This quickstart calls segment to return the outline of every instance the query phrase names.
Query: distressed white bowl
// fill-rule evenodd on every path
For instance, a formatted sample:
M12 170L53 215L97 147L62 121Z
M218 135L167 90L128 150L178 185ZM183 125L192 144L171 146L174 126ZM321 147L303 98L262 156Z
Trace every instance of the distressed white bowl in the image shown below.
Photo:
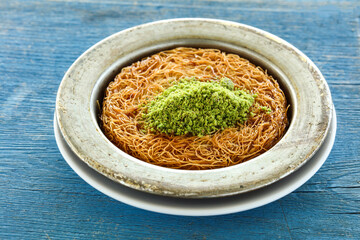
M116 182L132 188L151 193L168 196L191 198L200 198L226 196L258 189L280 180L298 169L310 159L322 145L329 129L333 110L331 96L327 83L318 69L310 59L289 43L267 32L242 24L226 21L210 19L172 19L145 24L119 32L97 43L78 58L66 73L59 88L56 103L56 116L61 133L69 147L81 160L100 173ZM285 92L291 107L289 114L291 122L286 134L275 146L265 153L244 163L229 167L212 170L176 170L152 165L130 156L113 145L104 135L99 127L97 101L101 101L105 87L121 68L147 55L176 46L215 47L225 51L237 53L266 69L277 78Z

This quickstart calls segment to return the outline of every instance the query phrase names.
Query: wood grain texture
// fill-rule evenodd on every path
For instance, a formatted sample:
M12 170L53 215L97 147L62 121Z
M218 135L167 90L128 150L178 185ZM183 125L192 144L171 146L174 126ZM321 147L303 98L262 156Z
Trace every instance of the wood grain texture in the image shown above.
M218 0L198 1L117 1L113 0L55 1L0 1L0 239L242 239L360 239L360 130L360 5L358 1L312 1L308 0L286 1L222 1ZM53 134L53 116L57 89L65 72L76 58L88 48L105 37L126 28L151 21L176 17L200 17L217 18L244 23L270 32L288 41L305 53L315 62L329 83L338 117L338 130L335 145L328 159L320 171L303 186L291 194L275 202L259 208L241 213L212 217L181 217L152 213L122 204L96 191L75 174L66 163L59 152Z

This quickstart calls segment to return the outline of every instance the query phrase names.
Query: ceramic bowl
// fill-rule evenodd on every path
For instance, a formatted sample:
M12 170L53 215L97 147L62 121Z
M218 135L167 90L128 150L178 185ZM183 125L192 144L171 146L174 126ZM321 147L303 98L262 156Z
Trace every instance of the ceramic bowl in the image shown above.
M265 31L239 23L213 19L170 19L141 25L116 33L94 45L77 59L66 73L60 85L56 102L56 114L57 122L63 138L76 156L92 168L106 177L125 186L150 193L183 198L203 198L227 196L250 191L269 185L291 174L307 162L323 144L329 129L333 111L333 106L328 85L319 70L310 59L289 43ZM244 163L229 167L211 170L178 170L156 166L137 159L120 150L107 139L100 129L98 121L99 108L97 103L101 103L106 86L122 68L144 57L160 51L178 46L209 47L237 54L264 68L277 79L285 93L290 106L289 114L290 124L285 136L273 147L265 153Z

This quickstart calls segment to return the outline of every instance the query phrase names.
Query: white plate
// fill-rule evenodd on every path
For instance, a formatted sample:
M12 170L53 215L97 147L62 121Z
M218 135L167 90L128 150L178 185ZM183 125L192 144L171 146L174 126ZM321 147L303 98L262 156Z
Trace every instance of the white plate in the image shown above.
M155 212L167 214L189 216L207 216L227 214L244 211L259 207L277 200L285 196L298 188L311 178L321 167L329 155L335 140L337 122L335 110L334 110L330 130L323 144L316 154L303 166L295 172L283 179L266 187L250 192L228 197L201 199L185 199L160 196L147 193L128 188L107 178L90 168L71 151L64 140L58 127L56 119L54 119L54 128L56 141L63 157L74 171L85 181L99 191L117 200L132 206Z

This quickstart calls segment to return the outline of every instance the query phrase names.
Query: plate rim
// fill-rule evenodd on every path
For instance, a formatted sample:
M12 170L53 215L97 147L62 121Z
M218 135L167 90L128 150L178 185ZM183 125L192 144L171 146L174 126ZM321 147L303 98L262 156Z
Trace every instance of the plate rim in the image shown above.
M177 201L192 202L196 202L217 201L216 208L207 209L201 208L197 209L189 208L177 208L175 204L166 206L167 202L176 199L172 197L155 195L148 193L132 189L122 185L107 178L94 170L79 159L73 159L78 157L74 154L72 155L67 151L71 151L66 142L62 137L61 133L58 127L56 115L55 113L53 125L54 129L54 135L60 152L64 159L74 172L88 184L100 192L109 197L133 207L153 212L164 214L182 216L215 216L236 213L245 211L260 207L275 201L289 194L303 185L318 171L325 162L331 151L335 141L337 126L337 120L336 113L334 108L333 116L330 129L321 148L309 161L296 171L284 178L268 186L249 192L242 193L229 197L225 197L198 199L185 199L177 198ZM144 195L147 200L152 199L151 205L148 201L133 201L133 198L129 198L126 194L118 191L130 191L130 193L137 192L135 195L139 196L142 200ZM229 198L233 198L235 202L240 202L229 207L224 206L220 208L218 203ZM281 190L275 194L266 195L266 191L275 192L270 189L279 184L287 186L287 188ZM250 194L257 200L243 205L240 200ZM308 172L304 172L305 168L310 164L314 165ZM108 183L118 185L115 192ZM159 203L156 203L157 199L165 199ZM101 179L106 182L102 182L96 179ZM76 160L80 164L76 165ZM265 194L265 198L260 196ZM293 184L289 185L292 180ZM236 198L241 198L237 201Z

